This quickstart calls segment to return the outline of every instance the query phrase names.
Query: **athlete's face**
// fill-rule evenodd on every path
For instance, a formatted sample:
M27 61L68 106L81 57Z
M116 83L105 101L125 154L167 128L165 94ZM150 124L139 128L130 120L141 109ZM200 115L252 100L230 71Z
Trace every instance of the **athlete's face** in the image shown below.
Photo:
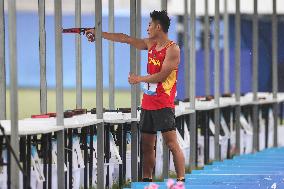
M157 35L160 30L160 24L159 24L156 22L152 20L149 22L149 23L147 31L148 33L149 38L153 38Z

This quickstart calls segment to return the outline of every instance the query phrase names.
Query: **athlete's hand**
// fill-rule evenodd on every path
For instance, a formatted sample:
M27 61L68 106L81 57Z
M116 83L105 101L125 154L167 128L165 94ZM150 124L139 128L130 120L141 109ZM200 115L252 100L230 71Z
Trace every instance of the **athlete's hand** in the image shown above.
M129 84L137 84L141 82L141 76L140 76L133 74L130 73L128 77L128 80Z
M95 29L90 29L88 30L87 30L85 34L89 42L94 42L95 40Z

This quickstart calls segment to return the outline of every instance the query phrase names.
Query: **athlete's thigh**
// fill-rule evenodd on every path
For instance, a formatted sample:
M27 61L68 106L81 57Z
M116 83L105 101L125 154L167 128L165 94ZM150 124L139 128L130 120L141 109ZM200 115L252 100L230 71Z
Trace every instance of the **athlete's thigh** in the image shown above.
M170 130L172 131L162 132L163 139L166 143L167 144L177 144L177 139L176 130Z

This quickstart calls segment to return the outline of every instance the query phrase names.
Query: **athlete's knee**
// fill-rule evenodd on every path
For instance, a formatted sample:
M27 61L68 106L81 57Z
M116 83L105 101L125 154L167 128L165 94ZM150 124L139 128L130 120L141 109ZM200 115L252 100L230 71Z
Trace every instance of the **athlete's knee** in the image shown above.
M174 151L179 150L179 146L177 142L178 141L167 141L166 144L169 150L173 152Z

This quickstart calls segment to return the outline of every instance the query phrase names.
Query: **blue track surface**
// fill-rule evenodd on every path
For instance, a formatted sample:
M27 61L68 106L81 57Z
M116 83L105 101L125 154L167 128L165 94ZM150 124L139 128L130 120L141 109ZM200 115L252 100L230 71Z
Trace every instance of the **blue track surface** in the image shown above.
M194 170L191 174L187 174L186 177L185 188L190 189L284 189L284 148L271 148L255 154L237 156L230 160L225 160L222 162L215 162L211 165L206 165L203 170ZM143 189L150 184L148 183L134 182L131 186L132 189ZM157 182L159 189L167 189L166 182Z

